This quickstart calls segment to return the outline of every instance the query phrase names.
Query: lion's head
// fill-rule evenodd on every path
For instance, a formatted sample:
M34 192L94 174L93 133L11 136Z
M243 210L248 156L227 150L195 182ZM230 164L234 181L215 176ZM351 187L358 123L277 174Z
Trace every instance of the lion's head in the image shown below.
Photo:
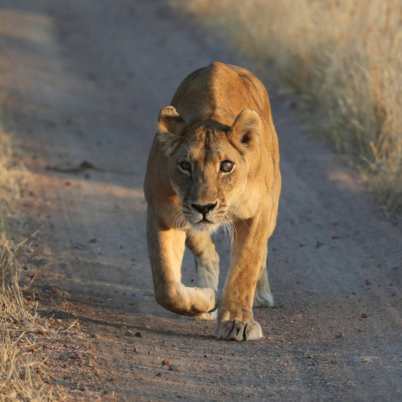
M157 130L157 137L167 157L168 163L167 169L171 185L181 202L181 209L177 217L177 226L184 226L190 225L196 230L214 230L220 225L231 221L234 212L244 198L247 187L248 178L254 167L258 164L260 159L259 140L261 128L261 119L257 113L249 109L243 110L234 121L233 126L225 126L213 120L206 120L199 122L187 124L173 106L166 106L160 112Z

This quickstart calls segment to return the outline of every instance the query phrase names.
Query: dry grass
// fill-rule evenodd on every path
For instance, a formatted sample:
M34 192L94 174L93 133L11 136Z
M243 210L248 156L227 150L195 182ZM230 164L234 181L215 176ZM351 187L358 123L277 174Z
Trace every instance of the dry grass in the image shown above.
M39 319L36 313L36 305L25 302L20 285L20 269L18 256L25 246L24 242L17 244L11 240L7 226L8 217L13 213L14 206L19 196L19 184L20 170L13 167L10 142L8 137L3 132L0 136L0 242L0 401L43 401L51 399L51 393L43 381L42 363L40 358L35 353L35 334L46 332L46 321Z
M47 400L48 395L41 377L41 362L32 353L35 348L34 340L31 334L41 330L42 326L35 312L35 308L27 304L23 297L19 284L19 271L17 255L22 243L15 248L3 233L0 239L0 315L0 400L11 401L15 400L34 401Z
M224 32L240 50L263 66L273 66L292 89L298 92L304 102L318 106L319 112L313 124L318 132L329 138L339 151L349 155L382 203L391 211L402 211L402 3L398 0L374 0L367 2L356 0L331 0L325 1L313 0L283 1L251 0L244 2L233 0L195 0L191 1L175 0L176 6L191 12L200 18L203 22Z

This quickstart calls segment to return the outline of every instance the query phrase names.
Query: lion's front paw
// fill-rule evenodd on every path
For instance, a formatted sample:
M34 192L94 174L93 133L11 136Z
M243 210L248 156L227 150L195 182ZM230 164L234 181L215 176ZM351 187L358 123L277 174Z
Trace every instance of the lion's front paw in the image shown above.
M239 341L256 340L262 338L263 336L262 328L258 322L252 319L250 319L245 321L235 320L222 321L218 323L217 333L216 335L218 339L231 340Z

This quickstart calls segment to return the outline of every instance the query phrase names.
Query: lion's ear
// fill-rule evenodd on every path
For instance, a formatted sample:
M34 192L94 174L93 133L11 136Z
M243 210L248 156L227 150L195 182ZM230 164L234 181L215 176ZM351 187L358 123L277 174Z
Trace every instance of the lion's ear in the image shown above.
M259 135L261 128L262 123L258 113L253 110L249 109L244 109L236 118L231 129L232 138L242 146L249 147L255 144L258 140Z
M180 135L185 125L184 121L176 110L173 106L169 105L164 107L160 110L157 127L157 131L159 135L169 134L176 135Z
M178 138L182 133L185 126L185 122L173 106L169 105L162 108L159 114L157 125L157 136L158 140L167 154L170 154L174 148Z

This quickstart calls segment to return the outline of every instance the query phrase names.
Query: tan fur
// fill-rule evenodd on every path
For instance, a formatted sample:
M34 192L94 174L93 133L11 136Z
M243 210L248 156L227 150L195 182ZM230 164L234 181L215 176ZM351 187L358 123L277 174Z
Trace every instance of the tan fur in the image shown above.
M236 66L215 62L209 66L196 71L188 76L179 87L170 105L161 110L157 125L157 131L149 158L144 188L148 207L148 245L156 298L161 305L175 313L211 318L210 312L219 305L217 336L223 339L245 340L262 338L261 326L253 319L252 305L273 305L273 300L266 271L267 241L275 229L281 185L278 142L267 93L263 84L248 70ZM231 265L221 300L217 300L219 261L210 233L221 226L229 227L233 233ZM198 287L183 286L181 278L181 266L185 243L194 254L198 273ZM220 163L225 160L235 164L232 171L226 172Z

